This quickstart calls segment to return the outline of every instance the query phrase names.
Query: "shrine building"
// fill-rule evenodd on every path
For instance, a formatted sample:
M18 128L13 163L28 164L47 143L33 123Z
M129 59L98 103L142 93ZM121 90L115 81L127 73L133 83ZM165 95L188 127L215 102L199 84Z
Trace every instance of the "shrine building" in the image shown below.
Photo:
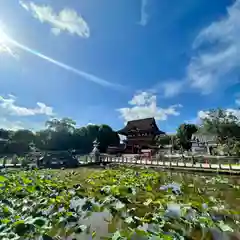
M163 135L165 135L165 132L161 131L158 127L154 118L145 118L147 119L143 119L128 121L126 126L122 129L116 132L118 133L118 134L126 136L124 153L129 154L136 154L141 153L141 150L146 149L157 149L156 142L156 136Z

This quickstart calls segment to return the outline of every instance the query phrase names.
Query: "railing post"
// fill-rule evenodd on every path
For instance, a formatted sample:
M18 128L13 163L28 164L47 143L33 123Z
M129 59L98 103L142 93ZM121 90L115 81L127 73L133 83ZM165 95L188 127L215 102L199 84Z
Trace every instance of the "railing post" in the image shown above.
M218 157L219 170L220 169L222 169L221 162L220 163L220 158Z
M230 157L228 162L229 164L229 170L232 170L231 158L230 160Z

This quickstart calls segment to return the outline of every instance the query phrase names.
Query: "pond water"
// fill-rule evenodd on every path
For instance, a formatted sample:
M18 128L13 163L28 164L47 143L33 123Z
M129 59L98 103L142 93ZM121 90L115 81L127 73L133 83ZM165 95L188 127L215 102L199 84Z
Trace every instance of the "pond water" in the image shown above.
M146 190L152 199L159 192L166 191L167 194L171 193L170 199L166 210L166 216L168 215L176 218L180 217L180 207L184 204L188 203L193 203L197 205L201 204L203 208L207 208L209 203L212 205L212 209L216 208L216 211L220 209L225 210L233 210L234 219L236 218L240 220L239 216L240 210L240 178L235 176L222 176L212 175L190 174L175 172L165 172L161 174L161 181L158 185L154 184L152 191ZM87 225L91 225L91 233L77 236L77 239L91 239L91 234L95 230L97 234L94 239L101 239L101 236L109 236L118 229L123 229L127 226L119 217L113 217L109 211L105 210L102 212L95 212L90 216L88 218L82 219L81 223ZM151 210L149 206L145 203L144 204L140 203L130 207L136 208L136 214L140 217ZM85 200L81 199L74 202L75 206L83 205ZM154 228L154 225L144 224L142 228L145 229L149 229ZM227 219L222 215L216 215L216 220L222 220ZM221 233L215 232L216 237L212 239L222 239ZM81 176L81 170L85 175L89 170L83 169L78 171ZM145 239L138 236L136 239ZM238 232L240 227L235 227ZM136 174L142 174L139 170ZM181 199L177 197L181 195ZM208 202L204 200L208 198ZM92 170L96 172L96 169ZM97 170L98 172L102 170Z

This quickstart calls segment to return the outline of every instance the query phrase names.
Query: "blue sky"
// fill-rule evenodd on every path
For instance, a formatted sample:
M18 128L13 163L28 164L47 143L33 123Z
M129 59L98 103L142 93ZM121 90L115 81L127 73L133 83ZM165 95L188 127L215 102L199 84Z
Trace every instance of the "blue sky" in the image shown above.
M240 66L240 0L215 0L210 2L206 0L100 0L77 1L71 0L32 0L12 1L0 0L0 127L15 129L22 128L39 129L47 119L54 117L72 117L80 127L89 123L97 124L106 123L116 130L122 127L126 121L146 117L155 117L160 128L167 132L174 132L177 126L183 122L198 122L209 108L222 107L240 116L238 109L240 88L239 80Z

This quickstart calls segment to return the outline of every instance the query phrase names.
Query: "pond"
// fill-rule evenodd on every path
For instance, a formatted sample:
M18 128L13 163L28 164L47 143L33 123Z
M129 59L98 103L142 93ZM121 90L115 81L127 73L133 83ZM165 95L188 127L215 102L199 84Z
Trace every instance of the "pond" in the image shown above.
M38 236L46 236L42 239L53 239L57 236L61 239L103 239L143 239L221 239L223 232L228 234L240 231L240 177L228 176L190 174L173 172L163 172L137 167L127 168L118 167L110 169L82 168L75 170L46 170L6 172L0 175L0 217L1 221L0 230L0 239L39 239Z
M240 209L240 178L236 176L202 175L196 174L190 174L175 172L159 172L147 169L140 169L139 167L130 169L112 169L103 171L94 169L95 173L88 177L88 194L101 199L102 196L99 197L99 192L104 190L104 199L110 196L114 196L122 202L125 202L124 211L134 210L133 216L143 217L152 212L153 214L160 205L165 205L163 210L167 210L168 214L176 217L180 216L183 207L185 207L185 212L189 206L204 212L204 208L212 211L211 219L216 223L221 221L220 229L225 230L232 228L234 230L239 230L238 224ZM120 228L125 228L126 224L122 219L127 216L116 216L113 218L108 210L103 213L96 213L87 220L100 236L106 236ZM138 189L136 193L136 198L132 199L132 193L126 193L123 186ZM81 177L88 175L88 170L82 169ZM76 181L78 173L70 181ZM132 201L126 203L124 196ZM153 224L149 224L148 228L152 228ZM145 230L148 225L144 223ZM215 224L208 223L210 227ZM222 225L223 221L226 225ZM100 221L101 217L103 221Z

